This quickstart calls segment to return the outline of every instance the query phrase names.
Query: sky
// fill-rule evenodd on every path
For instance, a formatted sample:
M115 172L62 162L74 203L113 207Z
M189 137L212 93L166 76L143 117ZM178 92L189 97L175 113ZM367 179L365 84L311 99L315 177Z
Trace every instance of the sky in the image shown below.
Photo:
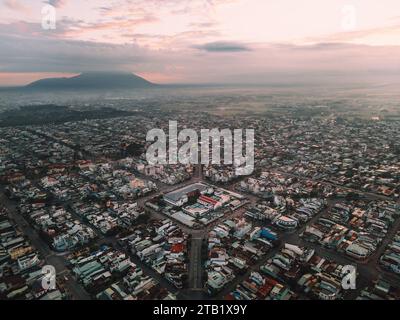
M176 0L0 0L0 86L22 85L41 78L67 76L89 71L120 70L133 72L157 83L266 83L273 79L277 81L312 80L362 79L375 78L386 83L400 76L400 0ZM55 29L43 28L49 23L49 4L55 10Z

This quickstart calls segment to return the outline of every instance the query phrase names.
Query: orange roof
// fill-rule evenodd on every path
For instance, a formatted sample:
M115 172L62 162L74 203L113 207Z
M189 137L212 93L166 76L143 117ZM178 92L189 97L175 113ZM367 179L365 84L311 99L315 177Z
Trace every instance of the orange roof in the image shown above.
M215 200L209 197L203 195L199 197L199 199L204 201L215 205L218 201Z
M179 253L183 251L184 247L183 243L179 243L172 245L171 250L172 253Z

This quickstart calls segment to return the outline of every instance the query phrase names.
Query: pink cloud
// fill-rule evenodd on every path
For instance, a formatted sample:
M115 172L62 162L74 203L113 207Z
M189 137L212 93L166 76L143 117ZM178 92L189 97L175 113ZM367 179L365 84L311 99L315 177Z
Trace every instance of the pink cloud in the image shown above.
M15 11L23 12L27 12L29 11L29 7L26 6L21 3L17 0L5 0L4 3L5 6L9 9Z
M68 0L50 0L47 2L55 7L59 8L65 5L66 5L67 1Z

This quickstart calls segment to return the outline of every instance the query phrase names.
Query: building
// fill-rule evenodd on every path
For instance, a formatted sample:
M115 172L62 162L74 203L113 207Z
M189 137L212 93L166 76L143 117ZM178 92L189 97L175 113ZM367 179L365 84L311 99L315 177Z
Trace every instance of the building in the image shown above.
M208 193L207 192L208 190L213 188L201 183L195 183L177 190L165 194L163 198L168 204L179 207L183 205L188 202L188 200L191 195Z

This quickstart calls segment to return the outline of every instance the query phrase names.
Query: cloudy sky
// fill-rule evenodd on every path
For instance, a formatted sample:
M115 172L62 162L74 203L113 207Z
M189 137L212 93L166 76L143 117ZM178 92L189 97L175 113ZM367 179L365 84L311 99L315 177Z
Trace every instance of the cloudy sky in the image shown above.
M158 83L267 82L273 79L306 79L323 77L334 79L338 77L356 78L379 77L390 79L400 75L400 0L158 0L0 0L0 86L24 84L39 78L74 74L92 70L122 70L134 72ZM56 14L56 29L45 30L41 25L45 15L43 9L48 3L54 6Z

